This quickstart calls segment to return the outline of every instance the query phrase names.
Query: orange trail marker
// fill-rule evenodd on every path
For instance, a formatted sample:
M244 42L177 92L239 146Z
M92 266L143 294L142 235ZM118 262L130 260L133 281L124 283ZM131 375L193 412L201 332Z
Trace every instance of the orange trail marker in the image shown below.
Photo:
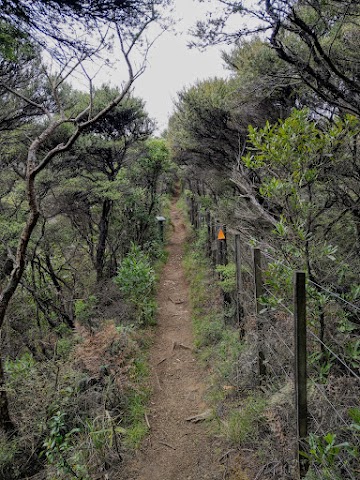
M222 229L220 227L220 229L218 233L218 240L225 240L225 235Z

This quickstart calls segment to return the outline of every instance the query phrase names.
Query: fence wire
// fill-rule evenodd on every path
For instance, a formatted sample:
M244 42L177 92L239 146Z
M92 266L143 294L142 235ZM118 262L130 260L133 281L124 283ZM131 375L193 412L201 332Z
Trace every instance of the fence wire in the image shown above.
M360 409L359 398L360 376L360 340L351 332L341 327L342 305L354 312L360 312L360 307L328 288L308 279L307 325L308 419L309 435L303 445L304 454L309 460L309 479L360 480L359 456L360 446ZM234 290L233 301L241 305L241 327L243 331L243 344L250 346L239 360L236 380L239 387L254 388L260 384L268 400L266 415L271 431L269 438L274 443L272 451L274 465L282 464L281 471L276 469L261 478L291 479L296 477L296 464L293 453L297 440L294 371L294 335L292 283L287 280L293 272L292 267L274 256L273 251L268 245L262 244L262 277L263 297L256 301L253 252L253 240L242 233L240 255L241 271L237 273L241 278L241 291ZM235 235L239 232L228 228L226 234L226 263L235 263ZM218 241L216 236L220 223L211 218L211 225L207 225L203 214L203 225L212 233L210 255L216 260ZM257 378L257 372L259 349L262 353L266 373L265 378ZM277 285L273 275L283 272L284 285ZM319 302L319 293L326 295L326 302ZM256 308L257 301L263 304L259 315Z

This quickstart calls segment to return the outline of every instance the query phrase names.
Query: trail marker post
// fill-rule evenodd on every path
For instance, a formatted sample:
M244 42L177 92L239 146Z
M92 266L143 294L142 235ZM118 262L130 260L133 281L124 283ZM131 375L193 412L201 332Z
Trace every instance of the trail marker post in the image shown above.
M158 221L159 229L159 233L161 242L163 243L164 241L164 224L166 220L166 218L162 216L156 216L156 220Z
M217 239L218 257L218 261L217 263L221 265L227 265L228 261L227 254L227 245L226 230L226 226L224 225L219 227L217 235Z

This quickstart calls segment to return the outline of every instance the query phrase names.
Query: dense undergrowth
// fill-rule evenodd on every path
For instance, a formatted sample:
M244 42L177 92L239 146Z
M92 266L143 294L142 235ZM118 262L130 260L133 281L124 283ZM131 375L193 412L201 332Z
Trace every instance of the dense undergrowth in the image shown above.
M5 365L8 394L11 399L11 413L16 420L17 432L9 439L5 435L0 437L0 478L6 480L29 478L52 480L96 479L101 471L110 476L117 474L121 468L124 457L137 448L148 429L145 414L150 392L148 381L147 351L151 341L151 326L155 324L156 305L155 294L158 273L166 257L162 244L158 245L156 255L151 256L134 244L121 263L116 278L103 283L101 291L94 286L91 292L75 302L75 329L70 329L62 325L55 334L49 330L46 340L46 358L39 351L31 352L25 348L19 354L7 357Z
M255 342L249 338L241 340L238 327L233 323L229 322L227 313L224 309L219 287L224 284L212 269L209 260L204 253L206 249L206 230L204 228L194 233L187 246L184 264L190 284L195 342L200 359L207 367L209 374L208 400L213 405L214 417L212 423L214 434L222 437L228 442L232 459L229 463L234 478L249 479L256 475L264 465L271 463L277 455L271 445L277 444L282 455L281 438L282 432L276 432L277 417L285 412L290 399L288 390L272 394L266 393L256 384L256 363Z
M245 261L242 265L242 298L244 307L241 329L235 320L234 311L224 300L236 292L234 263L214 269L210 259L205 255L209 245L207 225L197 225L189 242L184 263L190 281L195 340L200 357L207 366L210 374L209 399L213 403L215 432L229 442L230 464L236 478L289 479L298 478L297 439L294 383L293 322L291 311L278 309L277 297L261 298L262 315L267 315L266 334L262 344L264 354L265 376L259 376L259 338L254 299L254 288L251 267ZM309 480L316 478L324 479L357 478L358 438L359 425L356 368L357 364L353 361L351 375L344 369L345 361L336 363L331 357L324 361L324 353L316 351L316 345L309 342L308 375L308 392L309 434L300 451L301 458L307 459L307 471L303 477ZM341 341L341 317L337 310L333 309L333 338L337 335ZM270 261L264 271L266 287L277 281ZM314 328L313 319L318 312L309 301L308 318L309 328ZM249 246L242 245L242 254L248 253ZM286 289L284 285L281 291L284 299Z

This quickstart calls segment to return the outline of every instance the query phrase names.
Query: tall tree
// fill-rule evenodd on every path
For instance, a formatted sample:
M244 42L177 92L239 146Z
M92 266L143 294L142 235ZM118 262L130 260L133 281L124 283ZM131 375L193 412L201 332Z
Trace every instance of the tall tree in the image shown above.
M92 0L86 3L79 0L37 0L30 2L23 0L18 1L8 0L0 0L0 18L5 20L20 30L28 33L41 45L61 57L63 53L62 48L67 47L84 52L96 51L98 47L82 37L82 32L87 32L93 35L97 30L104 39L100 31L104 25L107 29L110 23L116 23L135 33L139 24L143 24L145 19L151 20L161 7L169 3L169 0ZM50 38L54 43L49 42Z
M321 101L328 105L359 115L360 111L360 81L359 58L359 2L328 0L323 1L311 0L307 1L263 0L254 4L250 2L218 0L218 8L207 21L198 23L197 34L201 43L226 42L235 42L242 38L261 32L267 34L269 43L276 52L291 68L289 74L301 79L307 86L313 90ZM232 18L231 26L234 26L234 17L238 18L238 28L229 27L228 20Z
M96 124L92 126L82 140L66 160L60 161L57 166L57 171L66 168L74 176L78 174L84 174L100 194L96 195L90 186L87 192L82 192L82 202L90 202L90 197L97 197L92 203L99 203L100 212L99 216L88 215L87 226L93 223L91 230L98 233L94 246L91 241L89 252L95 267L98 281L103 278L106 249L108 239L109 225L114 203L114 199L121 195L117 181L121 170L127 165L128 152L135 145L147 139L154 129L153 123L145 112L143 103L140 99L129 96ZM98 97L97 102L104 105L114 96L115 90L107 87L103 87L97 91ZM77 213L69 206L68 215L75 220ZM79 225L80 234L87 235L87 229Z
M37 135L30 139L25 162L24 179L28 208L28 215L21 233L13 260L13 268L1 290L0 297L0 329L3 324L9 304L17 289L25 270L28 245L41 215L37 186L37 179L55 158L66 152L75 144L76 140L104 117L126 98L134 82L144 70L146 55L149 45L146 39L146 35L149 25L160 19L160 12L156 7L160 2L145 2L133 2L127 9L123 9L124 18L118 15L112 15L108 9L108 16L113 18L108 24L110 31L115 34L114 44L127 70L127 76L116 94L100 109L94 109L94 99L96 94L93 89L91 76L87 75L89 82L89 92L87 105L70 105L62 94L65 82L78 67L85 70L84 61L92 58L93 51L98 52L104 42L103 35L98 46L93 48L91 39L87 38L87 45L77 46L77 54L63 50L60 64L57 72L48 73L44 68L50 102L39 101L35 96L28 96L5 82L0 82L0 87L7 91L9 95L20 99L40 112L42 116ZM60 3L50 2L39 2L35 4L9 2L3 3L3 14L10 23L19 24L23 28L33 29L61 40L65 37L64 30L60 30L60 37L54 34L54 28L59 28L56 20L51 17L54 12L58 12ZM13 430L14 426L10 418L3 369L0 361L0 429L8 432ZM132 62L133 50L142 45L144 49L144 63L135 69ZM66 126L66 135L64 139L57 141L58 132ZM29 12L23 21L20 15ZM47 13L51 15L42 23Z

